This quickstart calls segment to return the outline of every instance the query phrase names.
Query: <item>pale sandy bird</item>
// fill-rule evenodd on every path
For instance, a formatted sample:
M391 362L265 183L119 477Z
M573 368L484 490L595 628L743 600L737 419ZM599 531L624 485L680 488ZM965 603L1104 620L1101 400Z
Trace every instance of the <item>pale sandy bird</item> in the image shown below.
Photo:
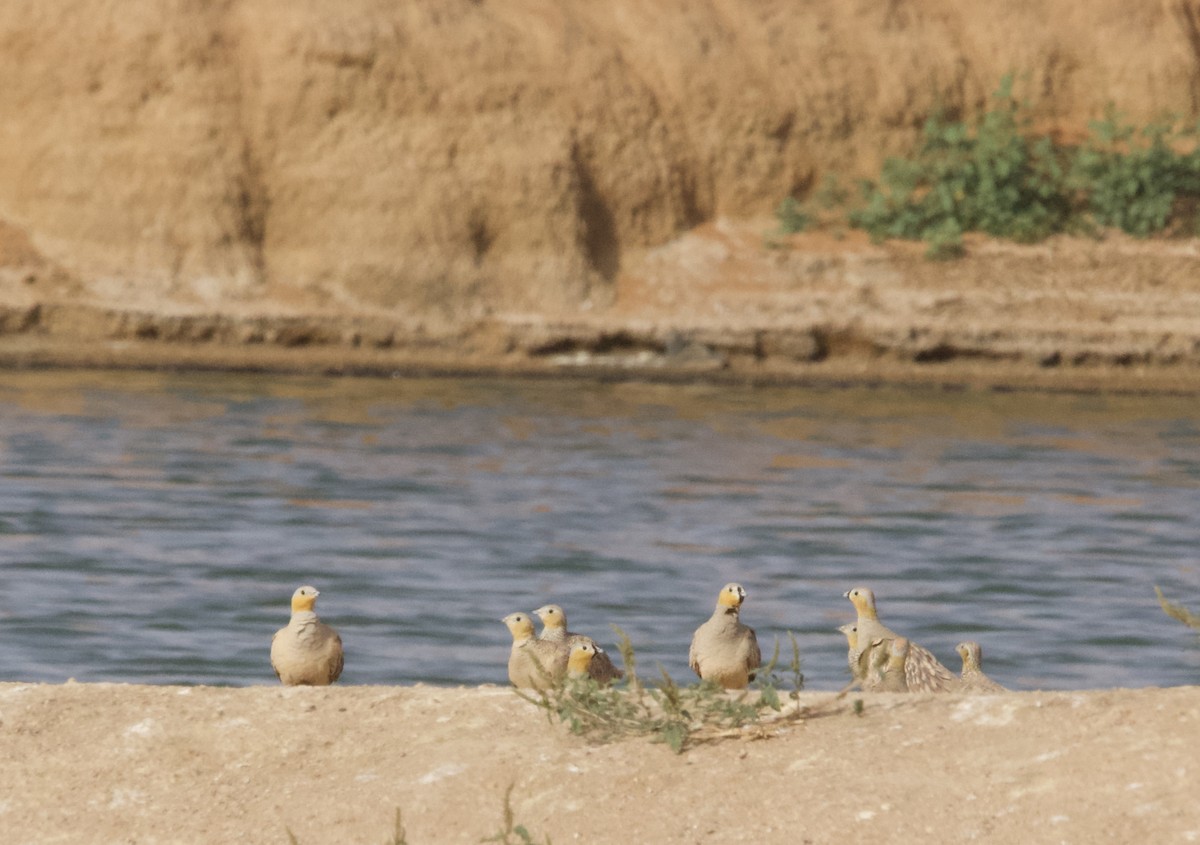
M509 679L516 687L540 690L548 689L562 681L567 672L568 650L562 645L540 640L534 635L534 623L528 614L518 612L510 614L502 619L512 634L513 642L508 664Z
M910 647L909 639L902 637L897 637L892 640L877 639L871 646L869 659L870 669L862 687L866 691L909 692L906 676L906 665Z
M704 680L712 680L727 689L743 689L755 676L755 671L761 664L761 654L754 630L740 621L740 608L746 597L744 589L736 582L724 586L718 596L717 604L712 616L695 631L689 651L689 665Z
M594 648L595 654L590 663L590 672L593 679L603 684L622 678L624 673L614 665L610 657L593 638L567 631L567 619L564 611L559 605L547 604L533 612L541 620L544 627L538 638L564 646L569 652L577 643L587 643Z
M291 601L291 617L288 625L274 634L270 654L271 664L278 678L286 685L330 685L338 679L343 669L344 657L342 641L334 629L320 620L314 610L319 592L311 585L300 586L293 594Z
M580 680L590 677L590 667L597 654L597 649L589 642L577 642L572 646L569 654L567 676L572 680Z
M905 673L908 690L912 692L946 692L959 689L962 683L926 649L910 641L908 657L905 661ZM856 587L843 594L854 604L858 615L856 623L858 629L856 662L865 662L871 645L877 640L891 641L899 636L878 621L874 594L869 588Z
M991 679L981 669L982 653L980 644L971 640L957 644L956 649L963 662L961 678L964 690L968 692L991 693L1005 692L1007 689Z
M864 674L861 667L859 659L859 653L857 647L857 626L853 624L844 624L837 629L846 636L848 644L848 652L847 659L848 667L852 676L853 680L862 682Z

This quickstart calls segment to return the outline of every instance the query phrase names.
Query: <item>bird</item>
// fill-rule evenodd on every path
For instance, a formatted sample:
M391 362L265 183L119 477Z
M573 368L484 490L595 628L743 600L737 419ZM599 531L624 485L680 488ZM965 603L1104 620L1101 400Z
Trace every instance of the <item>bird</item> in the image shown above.
M598 650L589 642L578 642L573 645L569 654L567 676L570 680L577 681L591 677L590 668L594 661Z
M590 663L590 677L603 684L622 678L625 674L614 665L610 657L595 640L584 635L567 631L567 619L564 611L559 605L547 604L533 612L543 622L543 629L538 639L562 645L569 652L575 644L586 643L592 646L596 652Z
M858 659L857 642L857 626L853 624L844 624L837 629L846 636L849 649L847 657L847 661L850 672L854 681L862 681L864 673L861 671Z
M740 608L746 597L745 589L738 583L728 583L720 590L714 613L694 632L689 653L689 664L702 680L710 680L727 689L743 689L755 676L755 671L761 664L761 653L754 630L740 621Z
M909 692L906 676L906 664L910 649L909 639L902 637L897 637L892 640L877 639L871 646L869 663L870 669L862 686L865 691Z
M270 655L271 665L280 681L286 685L330 685L340 677L344 664L344 652L341 638L332 627L320 621L314 609L319 592L314 586L304 585L295 590L291 599L291 616L288 625L275 633L272 640Z
M1009 690L991 679L981 669L982 651L979 643L972 641L963 641L956 646L956 650L963 662L961 677L963 689L968 692L991 693L1004 692Z
M962 682L939 662L931 652L910 640L908 654L905 664L905 673L908 690L914 692L948 692L958 689ZM861 662L868 658L870 646L878 640L894 640L899 636L878 621L874 593L867 587L855 587L843 594L857 609L857 654L853 655L855 662ZM865 673L870 667L865 665L859 668Z
M509 680L515 687L539 690L550 689L562 681L567 671L568 651L563 645L537 639L534 634L534 623L528 614L517 612L508 615L501 620L509 629L513 637L513 643L508 663Z

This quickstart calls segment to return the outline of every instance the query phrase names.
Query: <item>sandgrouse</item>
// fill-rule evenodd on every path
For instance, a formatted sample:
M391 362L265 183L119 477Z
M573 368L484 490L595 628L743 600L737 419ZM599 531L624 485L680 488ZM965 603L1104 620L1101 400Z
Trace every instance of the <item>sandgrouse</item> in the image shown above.
M513 638L513 642L508 663L509 680L517 687L539 690L549 689L561 681L566 675L568 654L567 649L561 645L537 639L534 634L534 623L528 614L518 612L510 614L501 620L509 629Z
M988 693L994 693L1007 691L1007 689L991 679L981 669L982 653L980 644L971 640L957 644L956 649L963 662L961 678L964 690L969 692Z
M946 692L958 689L961 682L926 649L910 641L908 655L905 661L905 673L908 690L912 692ZM853 656L857 662L867 664L862 667L864 673L869 670L869 655L872 645L878 640L892 641L899 636L878 621L874 593L866 587L855 587L844 594L854 605L857 611L857 654Z
M539 636L540 640L547 641L566 648L569 653L576 644L583 643L591 645L596 651L590 662L590 676L600 683L605 684L623 677L624 673L614 665L610 657L595 640L584 635L567 631L567 620L564 610L558 605L548 604L533 612L542 622L544 627Z
M335 629L320 621L314 609L319 592L311 585L300 586L293 594L291 601L291 617L288 625L275 633L272 640L270 656L272 668L284 685L329 685L338 679L343 669L344 655L342 642Z
M714 612L711 617L695 631L689 651L689 665L704 680L711 680L727 689L743 689L755 676L755 671L761 664L761 654L754 630L740 621L740 608L746 597L745 591L738 583L729 583L721 589Z

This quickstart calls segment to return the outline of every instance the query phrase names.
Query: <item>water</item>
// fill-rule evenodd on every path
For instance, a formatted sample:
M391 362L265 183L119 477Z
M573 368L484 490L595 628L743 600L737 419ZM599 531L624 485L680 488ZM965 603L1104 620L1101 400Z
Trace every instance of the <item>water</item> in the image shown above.
M287 620L289 595L302 582L322 590L318 609L347 643L346 684L503 682L510 639L499 617L554 601L566 607L572 626L612 645L611 622L628 632L646 671L660 663L678 679L691 680L685 661L692 630L708 616L722 583L738 579L750 593L743 615L765 645L796 632L810 689L836 689L846 679L844 639L834 629L853 615L841 592L859 583L875 587L883 621L929 647L957 671L954 644L967 637L983 642L986 669L999 681L1019 689L1169 685L1200 682L1200 645L1185 627L1160 612L1153 586L1200 611L1200 410L1195 400L873 390L818 390L454 380L387 380L53 372L0 374L0 680L243 684L276 683L268 664L269 637Z

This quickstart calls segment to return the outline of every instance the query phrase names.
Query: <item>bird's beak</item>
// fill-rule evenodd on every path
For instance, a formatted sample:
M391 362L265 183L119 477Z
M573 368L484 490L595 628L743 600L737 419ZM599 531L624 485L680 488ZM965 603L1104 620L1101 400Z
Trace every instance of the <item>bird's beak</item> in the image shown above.
M848 590L843 593L843 597L848 599L850 595L851 590Z
M313 596L314 598L319 597L320 593L318 590L314 589L313 592Z

